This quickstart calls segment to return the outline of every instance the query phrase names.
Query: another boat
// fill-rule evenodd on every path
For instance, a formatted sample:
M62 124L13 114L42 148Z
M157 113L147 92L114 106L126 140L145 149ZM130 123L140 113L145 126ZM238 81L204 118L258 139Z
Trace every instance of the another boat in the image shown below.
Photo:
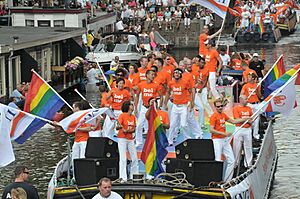
M297 15L295 11L293 11L288 17L277 23L277 25L281 31L283 31L282 33L286 32L291 33L293 33L295 30L297 23Z
M251 44L258 43L276 43L280 40L281 36L281 33L279 28L277 27L275 27L273 31L272 28L266 28L266 31L262 33L261 34L258 30L250 31L243 31L239 29L238 29L234 35L234 40L238 43L253 43Z
M137 63L139 59L143 56L143 52L142 51L139 47L139 45L135 45L123 42L128 35L134 35L137 39L138 42L139 35L137 33L125 32L114 32L112 33L108 33L102 34L102 38L98 45L94 48L93 52L89 52L86 56L86 59L90 62L98 62L101 66L105 66L105 69L108 70L109 68L110 63L114 60L116 56L118 56L121 64L123 64L126 66L133 63ZM114 41L119 41L117 42L112 42Z

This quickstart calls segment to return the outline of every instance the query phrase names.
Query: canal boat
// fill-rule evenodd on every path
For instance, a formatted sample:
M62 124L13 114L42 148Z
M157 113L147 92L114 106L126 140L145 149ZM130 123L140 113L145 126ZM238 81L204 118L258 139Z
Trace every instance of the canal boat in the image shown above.
M103 160L92 158L79 159L79 162L87 161L93 165L93 168L98 167L99 171L95 172L88 166L81 165L80 169L76 169L75 163L76 182L72 180L70 168L70 162L67 157L61 160L57 165L48 187L48 199L62 198L66 199L83 198L91 198L99 192L97 184L100 178L105 176L113 179L113 190L117 192L125 199L136 198L154 199L180 198L194 199L199 198L215 199L222 198L253 198L257 199L268 198L277 162L277 150L274 138L273 131L272 121L265 120L265 122L261 122L260 129L261 140L253 143L254 164L248 168L243 168L242 160L235 171L234 178L230 181L226 182L222 182L223 162L214 161L214 157L208 160L200 161L193 159L200 154L205 155L214 153L211 139L206 135L210 134L207 129L204 135L204 139L196 139L184 140L183 136L178 135L178 146L168 147L168 153L167 158L164 163L166 171L153 179L137 178L124 182L118 179L118 160L116 154L117 152L110 149L110 147L103 147L108 150L103 152L105 158ZM229 101L224 110L230 111L234 102L233 91L236 87L238 82L235 82L228 86L221 86L217 87L218 91ZM111 137L112 140L108 139L105 143L109 146L117 145L113 140L117 138ZM234 131L234 125L225 127ZM138 148L138 156L140 156L141 149ZM141 173L144 171L140 163L140 169ZM89 146L89 140L88 142L87 151ZM78 176L83 177L80 180Z
M279 28L278 27L274 27L274 29L270 28L266 28L266 31L262 33L261 33L256 29L253 31L244 31L240 29L237 29L234 35L234 38L235 42L240 43L249 43L253 44L258 43L276 43L280 40L281 36L281 33Z

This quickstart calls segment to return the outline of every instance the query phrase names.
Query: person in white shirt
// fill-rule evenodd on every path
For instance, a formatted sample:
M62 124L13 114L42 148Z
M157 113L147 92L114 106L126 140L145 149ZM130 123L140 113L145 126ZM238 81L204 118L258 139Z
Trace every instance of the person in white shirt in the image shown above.
M248 10L244 9L243 10L241 16L242 17L241 22L241 26L239 26L243 29L248 28L249 24L249 21L251 17L251 14Z
M225 48L221 47L223 48L220 48L219 53L221 54L219 54L221 59L223 63L222 66L223 69L227 69L227 68L229 65L230 61L230 57L226 52Z
M88 70L86 74L88 81L87 86L86 84L86 88L87 92L94 92L98 90L97 85L96 85L99 81L99 73L97 69L95 68L97 67L94 63L89 70Z
M261 17L262 11L262 9L261 9L259 4L258 3L255 7L254 12L254 24L257 25L258 25Z
M110 179L105 177L103 178L101 178L98 184L100 192L93 197L92 199L122 199L122 197L117 193L113 191L111 191L112 187L112 183Z
M118 22L117 20L116 26L116 30L119 31L123 31L124 29L124 25L122 20L120 18Z

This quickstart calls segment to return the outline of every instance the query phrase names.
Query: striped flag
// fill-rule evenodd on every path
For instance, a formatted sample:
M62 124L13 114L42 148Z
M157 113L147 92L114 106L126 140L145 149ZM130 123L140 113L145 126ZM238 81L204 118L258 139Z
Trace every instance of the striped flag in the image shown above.
M258 32L262 35L265 31L265 30L262 17L260 17L260 20L258 26Z
M219 16L223 19L225 19L227 11L229 6L230 0L191 0L189 3L189 4L196 3L213 11L213 12Z
M148 123L148 127L149 126L147 135L143 150L141 155L141 159L145 165L146 174L153 175L151 176L156 176L165 171L162 167L162 162L166 156L168 152L167 150L168 142L165 132L165 130L162 125L161 121L153 105L150 108L150 115Z

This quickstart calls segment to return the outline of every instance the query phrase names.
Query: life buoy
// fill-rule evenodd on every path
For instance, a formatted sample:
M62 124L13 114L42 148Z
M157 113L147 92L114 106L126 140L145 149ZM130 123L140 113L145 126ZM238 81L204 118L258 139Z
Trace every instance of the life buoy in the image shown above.
M253 40L256 42L260 41L261 36L260 33L257 32L253 34Z
M268 33L263 33L262 36L262 40L264 41L268 41L270 38L270 34Z
M245 41L249 42L250 41L252 40L253 35L251 33L247 32L245 34L244 32L244 37Z

